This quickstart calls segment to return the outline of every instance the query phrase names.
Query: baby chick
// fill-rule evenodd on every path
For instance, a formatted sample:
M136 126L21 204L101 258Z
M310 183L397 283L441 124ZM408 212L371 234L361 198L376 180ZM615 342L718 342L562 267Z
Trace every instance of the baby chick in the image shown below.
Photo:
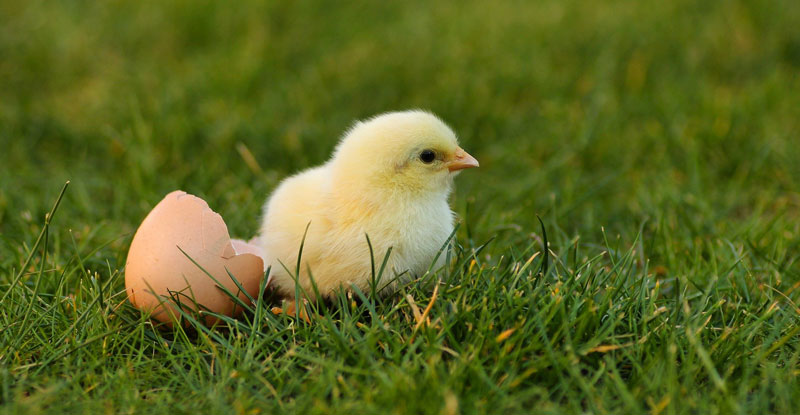
M260 239L266 254L265 263L271 266L272 287L286 298L295 298L295 277L301 288L300 293L311 300L315 298L312 280L321 296L328 296L341 287L347 289L353 284L367 294L374 277L367 235L373 248L376 274L390 246L391 252L381 280L376 285L388 294L398 285L426 272L454 229L454 215L447 202L455 175L463 169L479 166L479 162L460 147L452 130L435 116L426 112L416 110L387 113L355 124L340 141L331 159L324 165L306 170L284 180L265 203ZM440 255L434 267L444 265L444 255ZM299 253L301 258L299 275L295 275Z

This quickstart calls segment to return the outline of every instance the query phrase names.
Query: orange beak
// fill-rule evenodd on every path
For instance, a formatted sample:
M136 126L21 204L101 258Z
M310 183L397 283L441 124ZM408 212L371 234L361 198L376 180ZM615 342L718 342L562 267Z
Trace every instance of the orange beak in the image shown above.
M476 159L465 151L462 148L458 147L455 153L454 159L448 162L447 166L450 172L462 170L467 168L478 167L480 162Z

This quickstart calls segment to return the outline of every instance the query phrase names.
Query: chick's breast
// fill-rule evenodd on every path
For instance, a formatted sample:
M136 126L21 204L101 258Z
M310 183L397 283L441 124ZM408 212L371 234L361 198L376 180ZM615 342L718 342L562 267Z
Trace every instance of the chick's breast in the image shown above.
M395 280L389 287L390 292L400 283L406 282L415 277L421 276L430 268L436 269L444 264L446 255L442 250L454 228L453 221L454 217L444 197L437 197L427 200L419 200L385 206L375 218L373 228L369 235L372 240L376 239L384 244L384 251L376 252L376 259L382 259L386 248L392 247L386 279L394 278L398 274L402 274L401 278Z

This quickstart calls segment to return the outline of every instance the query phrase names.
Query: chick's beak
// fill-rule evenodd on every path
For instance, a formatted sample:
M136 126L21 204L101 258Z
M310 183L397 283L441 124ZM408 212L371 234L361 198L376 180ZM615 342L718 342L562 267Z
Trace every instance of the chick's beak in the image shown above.
M448 170L452 172L457 171L468 168L477 167L479 166L479 161L458 146L453 159L447 163Z

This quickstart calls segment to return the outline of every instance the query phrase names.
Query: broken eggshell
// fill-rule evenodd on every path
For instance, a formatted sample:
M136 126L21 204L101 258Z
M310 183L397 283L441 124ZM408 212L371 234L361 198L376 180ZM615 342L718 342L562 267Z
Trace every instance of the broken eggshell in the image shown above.
M210 209L204 200L181 191L173 191L157 204L140 225L131 243L125 267L125 282L128 298L135 307L150 314L152 318L170 325L180 317L175 299L184 307L194 310L198 308L219 314L233 317L241 313L242 307L234 302L217 284L223 286L246 304L250 302L247 296L237 286L228 273L232 274L250 296L257 299L259 286L265 270L261 247L239 240L231 240L228 230L221 216ZM211 325L218 321L212 316L206 314L204 324Z

